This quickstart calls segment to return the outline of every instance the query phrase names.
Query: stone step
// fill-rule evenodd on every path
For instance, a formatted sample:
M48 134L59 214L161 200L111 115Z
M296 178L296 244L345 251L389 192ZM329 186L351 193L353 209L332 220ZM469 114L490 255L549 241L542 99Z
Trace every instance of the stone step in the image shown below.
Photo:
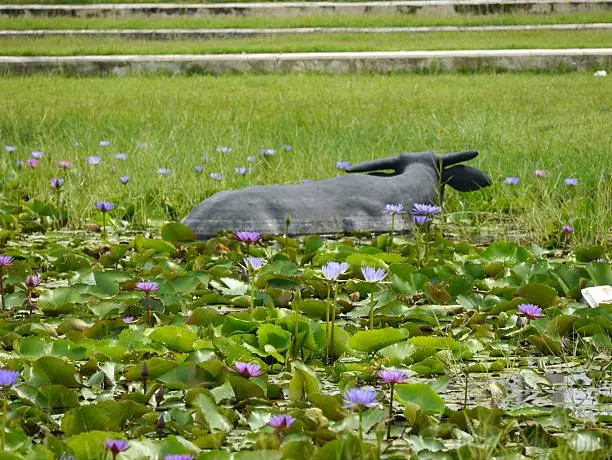
M121 76L131 74L168 74L175 75L241 73L299 73L308 72L342 74L362 72L375 73L497 70L502 71L539 71L608 69L612 67L612 48L592 49L533 49L511 50L467 50L445 51L297 53L202 55L143 55L44 57L0 57L0 75L30 75L44 73L86 76Z
M125 17L137 15L154 16L246 16L251 15L298 16L334 14L369 15L392 14L448 16L467 14L486 15L507 13L534 13L538 14L612 11L612 0L428 0L404 1L338 2L236 3L210 4L165 4L157 3L129 4L43 5L39 4L21 5L0 5L0 16L9 17Z
M612 30L612 23L591 23L589 24L551 24L529 25L475 26L429 26L407 27L378 27L374 28L344 27L283 28L263 29L119 29L93 29L75 30L71 29L55 30L0 30L0 38L18 38L73 37L119 38L147 40L198 39L218 39L289 35L328 34L346 34L350 33L361 34L408 33L463 32L537 31L546 30L571 31L594 30Z

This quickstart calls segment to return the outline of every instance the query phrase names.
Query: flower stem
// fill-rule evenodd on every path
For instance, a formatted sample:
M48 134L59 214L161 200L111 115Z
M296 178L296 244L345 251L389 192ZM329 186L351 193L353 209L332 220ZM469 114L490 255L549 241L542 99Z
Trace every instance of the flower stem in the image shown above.
M328 285L328 290L326 306L326 320L325 337L326 341L325 354L325 360L326 364L329 364L329 332L330 312L330 308L331 286L331 281Z
M250 297L249 314L251 321L253 318L254 310L255 298L254 300L255 294L254 275L251 271L250 276Z
M371 296L370 303L370 330L374 330L374 308L375 304L374 295L374 287L372 286Z
M4 394L3 402L2 423L0 434L0 452L4 452L5 448L5 434L7 422L8 406L8 387L5 387L3 392Z
M363 410L359 410L359 424L358 431L360 443L361 454L361 458L365 460L365 455L363 443L363 431L362 424L363 414Z
M393 244L394 232L395 217L395 213L393 213L392 216L391 228L390 232L388 245L387 250L387 252L391 252Z
M105 224L106 217L106 213L104 212L102 212L103 218L103 229L102 234L105 235L106 235Z
M427 225L425 232L423 236L424 240L424 248L425 246L424 253L424 262L426 265L428 258L429 236L429 231L430 229L428 223L424 224Z
M331 314L332 317L331 322L330 345L330 361L333 360L334 354L334 337L335 321L337 301L337 295L338 285L339 284L335 283L334 288L334 297L333 308Z
M151 322L150 305L150 296L149 292L146 292L145 297L145 303L147 311L147 325L150 326L151 326Z
M387 441L391 440L390 439L391 431L391 426L393 418L393 405L394 387L394 383L390 383L390 392L389 411L388 415L387 436Z
M3 314L6 308L5 305L5 297L4 286L3 282L4 274L2 270L0 268L0 292L1 304L3 312Z

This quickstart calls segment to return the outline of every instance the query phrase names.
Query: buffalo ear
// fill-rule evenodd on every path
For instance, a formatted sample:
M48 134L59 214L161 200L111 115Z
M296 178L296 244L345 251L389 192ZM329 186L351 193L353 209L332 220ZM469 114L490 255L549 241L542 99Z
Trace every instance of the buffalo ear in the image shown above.
M491 185L491 180L489 176L481 170L465 165L459 165L446 168L442 171L441 179L444 184L448 184L458 191L467 192L477 190Z

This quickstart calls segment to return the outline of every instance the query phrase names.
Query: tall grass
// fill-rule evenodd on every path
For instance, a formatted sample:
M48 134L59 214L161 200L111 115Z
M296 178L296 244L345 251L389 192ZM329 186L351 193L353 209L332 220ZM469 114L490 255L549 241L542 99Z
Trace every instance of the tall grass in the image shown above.
M336 160L357 162L408 151L456 151L476 148L482 155L472 164L489 172L495 185L482 191L463 194L448 190L445 212L466 231L482 231L500 222L524 238L542 242L554 237L565 223L575 226L575 241L602 242L609 238L612 222L609 115L612 110L612 80L577 73L558 75L509 74L463 75L342 76L263 76L85 79L51 77L5 78L0 86L0 145L15 145L17 153L2 153L1 165L6 179L18 159L26 160L33 149L46 152L39 168L17 170L22 183L31 197L52 200L48 181L59 174L57 161L67 159L75 164L65 175L64 195L76 224L86 223L98 199L137 203L137 221L146 214L157 218L180 218L207 196L221 189L260 184L301 182L304 178L321 179L336 176ZM87 155L102 155L103 163L96 166L87 165ZM251 165L252 173L242 177L234 172L234 167ZM502 181L508 175L521 177L519 185L505 186ZM565 177L578 177L581 183L573 188L563 184ZM259 152L266 147L280 150L267 160ZM547 169L548 176L540 179L534 175L535 168ZM164 177L156 172L158 167L171 168L173 173ZM225 174L222 182L209 178L210 171ZM113 158L118 151L130 155L125 162ZM233 153L216 152L218 146L232 146ZM126 187L119 182L119 175L131 176ZM281 145L292 144L293 152L281 152ZM202 175L193 170L198 163L206 166ZM99 147L100 140L110 140L110 147ZM249 155L257 156L257 163L246 162ZM3 188L4 199L11 199L10 191Z
M377 27L450 25L455 26L482 25L543 24L594 23L612 23L612 12L599 12L597 13L550 14L545 15L523 14L440 16L416 16L396 14L392 15L321 15L280 17L276 16L214 17L157 17L135 16L123 18L0 18L0 29L11 30L36 29L113 29L208 28L279 28L302 27Z
M521 31L487 32L449 32L426 34L400 34L396 33L376 34L320 34L273 36L229 39L197 40L192 39L164 41L154 40L136 40L120 38L76 37L51 37L36 39L10 38L0 39L0 49L3 55L33 56L38 55L104 55L127 54L201 54L289 52L382 51L469 49L573 48L591 48L604 47L612 42L612 30L608 31Z

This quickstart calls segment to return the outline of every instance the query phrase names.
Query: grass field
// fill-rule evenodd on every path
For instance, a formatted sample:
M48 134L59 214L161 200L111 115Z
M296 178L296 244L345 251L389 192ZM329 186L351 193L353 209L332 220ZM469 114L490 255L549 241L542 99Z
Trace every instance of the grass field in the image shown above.
M451 25L455 26L468 25L552 24L587 23L612 23L612 12L604 13L551 14L547 15L512 14L487 16L467 15L443 17L437 16L384 15L378 16L327 15L276 17L271 16L245 17L161 17L97 18L0 18L0 29L11 30L34 29L155 29L174 28L280 28L303 27L377 27Z
M16 38L0 39L0 47L3 55L20 55L24 56L41 55L103 55L126 54L199 54L279 52L368 51L435 50L458 49L512 49L535 48L591 48L604 47L612 42L612 31L506 31L504 32L449 32L426 34L402 34L398 33L374 34L321 34L274 36L239 39L187 40L160 41L156 40L138 40L118 38L66 37L49 37L27 40Z
M63 195L76 222L86 222L98 199L135 201L139 220L144 214L145 202L148 216L180 218L206 196L218 190L255 184L299 182L306 178L323 179L337 174L335 163L339 160L356 162L406 151L454 151L477 148L482 155L474 164L491 173L495 186L473 194L448 193L447 211L468 230L480 230L504 220L525 239L545 241L567 222L576 227L576 240L605 241L612 226L609 115L612 109L612 85L609 79L596 78L588 74L543 75L486 75L398 76L301 76L87 79L49 77L5 78L0 89L0 104L5 115L1 118L0 143L17 147L17 152L3 155L3 169L10 172L18 159L26 160L33 149L46 152L37 170L26 167L18 173L30 177L26 192L32 197L50 198L49 179L58 175L57 161L70 160L75 166L67 171ZM502 184L506 176L519 176L522 182L514 187ZM266 148L280 149L276 155L266 160L259 152ZM102 156L102 164L87 165L87 155ZM233 169L250 165L252 173L241 177ZM563 178L579 177L579 186L564 186ZM217 153L217 146L232 146L233 154ZM533 174L536 168L547 169L547 177L539 178ZM210 172L224 173L224 181L210 179ZM157 168L172 168L172 175L158 175ZM119 175L131 176L127 187L119 183ZM129 157L123 162L113 157L119 151ZM294 146L293 152L280 152L285 143ZM203 174L194 172L195 165L206 165ZM110 147L99 147L100 140L110 140ZM258 157L255 163L246 162L249 155Z

